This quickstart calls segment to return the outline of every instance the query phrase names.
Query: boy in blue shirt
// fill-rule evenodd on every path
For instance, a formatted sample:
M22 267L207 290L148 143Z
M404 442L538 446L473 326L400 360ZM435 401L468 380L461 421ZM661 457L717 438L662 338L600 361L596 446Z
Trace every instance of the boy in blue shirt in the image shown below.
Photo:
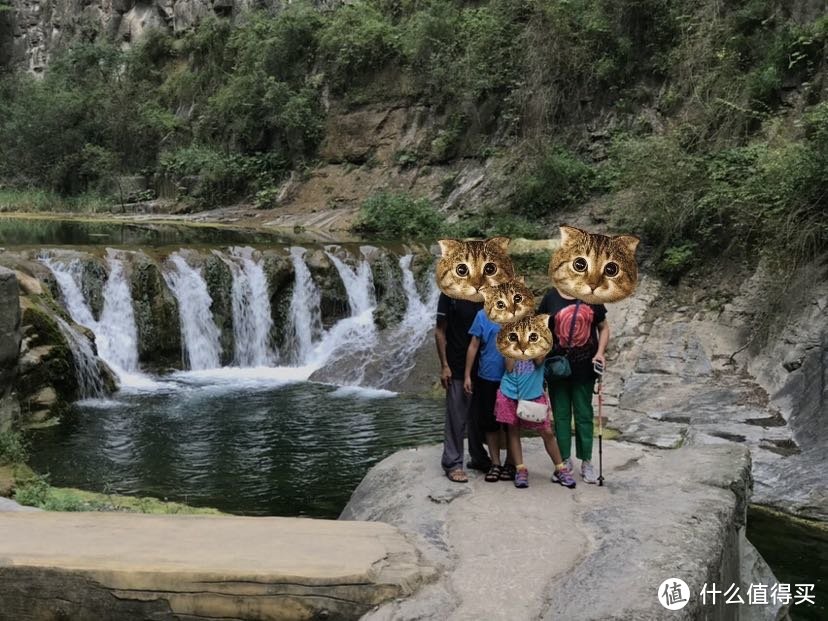
M495 420L495 400L505 368L504 358L497 349L496 340L500 325L490 320L482 308L477 314L468 332L471 337L466 356L464 390L471 398L471 410L470 423L478 425L479 430L485 435L491 461L491 465L485 476L486 482L495 482L499 480L513 480L515 471L515 465L510 463L510 455L507 450L506 464L501 467L500 452L505 426ZM476 381L471 380L475 358L480 354Z

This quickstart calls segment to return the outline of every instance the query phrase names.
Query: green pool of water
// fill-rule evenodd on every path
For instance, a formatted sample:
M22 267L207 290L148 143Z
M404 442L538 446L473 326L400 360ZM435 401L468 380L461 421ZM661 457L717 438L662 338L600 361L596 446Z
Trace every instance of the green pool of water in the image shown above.
M171 380L151 392L118 395L113 402L93 405L75 404L71 417L59 426L33 434L30 465L39 473L48 473L50 484L104 492L157 497L239 514L336 518L371 465L399 449L442 440L442 405L439 401L304 382L275 387L242 380L210 385Z
M781 515L758 507L752 507L748 513L747 537L759 551L771 567L778 581L791 585L791 594L795 592L795 584L815 584L816 605L804 604L790 606L791 618L798 621L825 621L828 617L828 529L802 521L788 519Z

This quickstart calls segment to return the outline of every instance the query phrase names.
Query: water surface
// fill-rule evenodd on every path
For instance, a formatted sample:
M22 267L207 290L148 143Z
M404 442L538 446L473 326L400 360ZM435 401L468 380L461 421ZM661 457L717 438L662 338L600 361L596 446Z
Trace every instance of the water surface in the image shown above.
M280 385L231 375L224 380L185 373L174 379L147 386L147 390L118 394L113 401L73 405L73 415L59 426L38 432L32 437L31 465L39 473L49 473L52 485L77 487L93 491L152 496L239 514L336 518L371 465L399 449L439 441L442 436L442 402L431 399L397 395L384 391L301 382Z

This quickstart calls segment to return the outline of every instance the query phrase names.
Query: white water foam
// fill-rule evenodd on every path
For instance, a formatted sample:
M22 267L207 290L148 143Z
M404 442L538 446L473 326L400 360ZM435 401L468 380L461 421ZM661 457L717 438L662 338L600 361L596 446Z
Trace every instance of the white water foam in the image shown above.
M411 267L413 255L408 254L398 259L403 276L403 287L406 297L406 311L400 323L388 333L383 336L383 342L387 344L379 357L378 366L380 375L376 385L381 387L407 375L415 365L414 355L420 347L434 324L435 315L439 292L434 277L429 277L429 291L426 300L421 299Z
M323 331L322 327L320 306L321 302L321 295L318 287L314 281L304 259L306 249L299 247L291 247L290 253L295 275L293 291L289 311L289 319L286 334L286 349L293 364L307 365L307 361L311 358L314 342L318 340Z
M178 303L184 358L189 369L196 370L216 368L220 366L221 347L219 330L215 323L211 309L212 301L201 271L190 266L181 254L173 253L167 261L172 268L164 272L164 278Z
M272 345L271 331L273 327L273 323L267 279L261 260L254 259L254 249L247 247L242 248L231 248L227 256L217 253L232 270L232 301L235 353L234 365L241 367L269 366L275 363L277 357Z
M87 337L80 333L72 326L59 316L54 316L60 330L67 339L73 360L78 384L78 396L82 399L96 399L102 397L105 393L104 383L98 361L91 343Z
M61 291L66 308L74 321L92 330L95 335L98 354L110 367L123 385L145 385L147 380L139 371L136 327L130 289L125 277L123 261L113 249L107 249L108 278L103 290L104 303L100 319L96 321L81 291L80 284L82 264L76 259L65 263L47 255L39 259L51 270Z

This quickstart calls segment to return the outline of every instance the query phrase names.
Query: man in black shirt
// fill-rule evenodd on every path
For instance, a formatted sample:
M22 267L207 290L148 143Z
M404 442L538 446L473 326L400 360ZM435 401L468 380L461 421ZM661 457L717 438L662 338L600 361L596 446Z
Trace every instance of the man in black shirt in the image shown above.
M547 292L537 310L538 314L546 313L550 314L549 327L553 334L554 345L548 356L564 355L569 359L571 376L561 379L548 378L556 433L561 454L569 469L574 471L571 455L572 425L574 419L576 456L582 461L581 474L584 482L594 484L598 480L591 462L594 430L592 400L596 376L593 365L596 361L604 364L610 329L606 319L607 309L603 304L588 304L564 295L553 288Z
M483 303L451 298L441 292L438 303L435 339L441 366L441 384L446 390L446 417L442 466L450 480L457 482L466 482L468 478L463 468L464 446L463 442L466 430L468 430L470 461L469 467L486 471L490 464L488 455L483 445L482 437L475 423L469 420L469 408L470 400L463 389L466 355L471 338L469 330L478 311L483 308ZM476 375L476 369L472 372Z

